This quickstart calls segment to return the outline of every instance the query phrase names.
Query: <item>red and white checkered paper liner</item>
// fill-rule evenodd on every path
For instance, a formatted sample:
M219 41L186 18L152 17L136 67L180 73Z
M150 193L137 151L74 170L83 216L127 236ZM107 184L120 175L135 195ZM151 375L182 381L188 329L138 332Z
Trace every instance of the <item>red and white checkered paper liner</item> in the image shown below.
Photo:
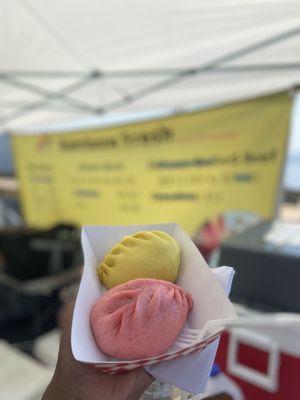
M162 355L135 361L127 361L117 362L109 365L107 364L96 364L95 367L102 372L110 374L124 373L125 372L149 365L151 365L162 362L167 361L173 360L196 352L200 352L204 350L207 346L219 337L221 332L219 332L204 340L191 346L181 349L175 352L162 354Z

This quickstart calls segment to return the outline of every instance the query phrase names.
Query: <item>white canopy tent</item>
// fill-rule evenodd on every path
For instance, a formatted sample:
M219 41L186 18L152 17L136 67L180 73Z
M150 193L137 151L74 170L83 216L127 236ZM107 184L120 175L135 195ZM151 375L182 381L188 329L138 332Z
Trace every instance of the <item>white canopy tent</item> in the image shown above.
M264 94L297 85L300 80L300 0L292 0L151 0L0 0L0 130L26 129L35 124L48 124L77 119L82 116L99 115L109 112L133 112L149 110L163 110L172 111L193 106L202 107Z

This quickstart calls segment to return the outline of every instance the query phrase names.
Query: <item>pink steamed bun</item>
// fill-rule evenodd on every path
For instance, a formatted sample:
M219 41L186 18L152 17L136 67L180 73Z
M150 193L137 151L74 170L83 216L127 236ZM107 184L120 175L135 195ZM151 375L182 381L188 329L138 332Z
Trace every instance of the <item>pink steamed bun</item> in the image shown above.
M138 359L156 356L164 352L170 348L183 327L189 312L192 308L192 300L190 295L185 293L183 289L170 282L153 279L135 279L115 287L106 292L93 306L90 316L91 327L97 344L104 353L119 359Z

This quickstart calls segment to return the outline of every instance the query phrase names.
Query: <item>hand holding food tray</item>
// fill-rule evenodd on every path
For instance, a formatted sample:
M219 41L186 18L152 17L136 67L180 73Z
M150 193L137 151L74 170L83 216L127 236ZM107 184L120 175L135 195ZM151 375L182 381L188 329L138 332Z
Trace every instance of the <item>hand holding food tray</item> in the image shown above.
M72 328L72 350L75 358L79 361L94 364L101 370L110 373L121 372L143 366L148 366L165 361L178 359L195 352L201 352L206 346L217 338L220 333L220 329L211 332L196 343L183 349L176 348L176 342L161 354L136 358L113 357L102 351L97 344L95 336L91 327L90 319L91 311L95 303L108 291L99 279L97 272L100 264L105 261L106 255L122 242L125 236L133 236L139 232L161 232L171 237L169 244L176 248L174 242L178 244L180 251L180 262L178 268L178 275L174 284L165 281L165 285L177 285L181 295L191 296L193 305L190 309L184 327L202 330L208 321L223 319L231 319L236 317L233 307L215 276L207 265L199 252L189 237L180 226L174 223L169 224L139 225L108 227L95 226L82 228L82 240L85 262L84 270L76 302ZM147 276L141 275L142 281L159 278L162 276ZM164 257L157 254L156 259L159 265L159 260ZM175 277L170 272L171 280ZM128 271L128 277L132 278ZM101 266L99 273L101 277ZM170 266L169 272L173 270ZM175 255L173 261L177 259ZM157 310L161 310L158 305ZM172 268L176 270L176 266Z

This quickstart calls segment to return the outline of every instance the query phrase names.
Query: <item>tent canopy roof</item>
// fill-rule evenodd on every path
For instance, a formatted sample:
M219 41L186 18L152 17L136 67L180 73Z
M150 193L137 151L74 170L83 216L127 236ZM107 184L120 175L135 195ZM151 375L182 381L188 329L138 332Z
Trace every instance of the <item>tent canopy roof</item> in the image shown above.
M1 50L0 67L0 126L4 129L22 129L37 123L48 123L77 118L81 115L101 114L107 112L133 112L159 109L174 110L193 105L202 106L254 96L296 85L300 80L300 0L231 0L123 0L65 0L0 0L0 46Z

